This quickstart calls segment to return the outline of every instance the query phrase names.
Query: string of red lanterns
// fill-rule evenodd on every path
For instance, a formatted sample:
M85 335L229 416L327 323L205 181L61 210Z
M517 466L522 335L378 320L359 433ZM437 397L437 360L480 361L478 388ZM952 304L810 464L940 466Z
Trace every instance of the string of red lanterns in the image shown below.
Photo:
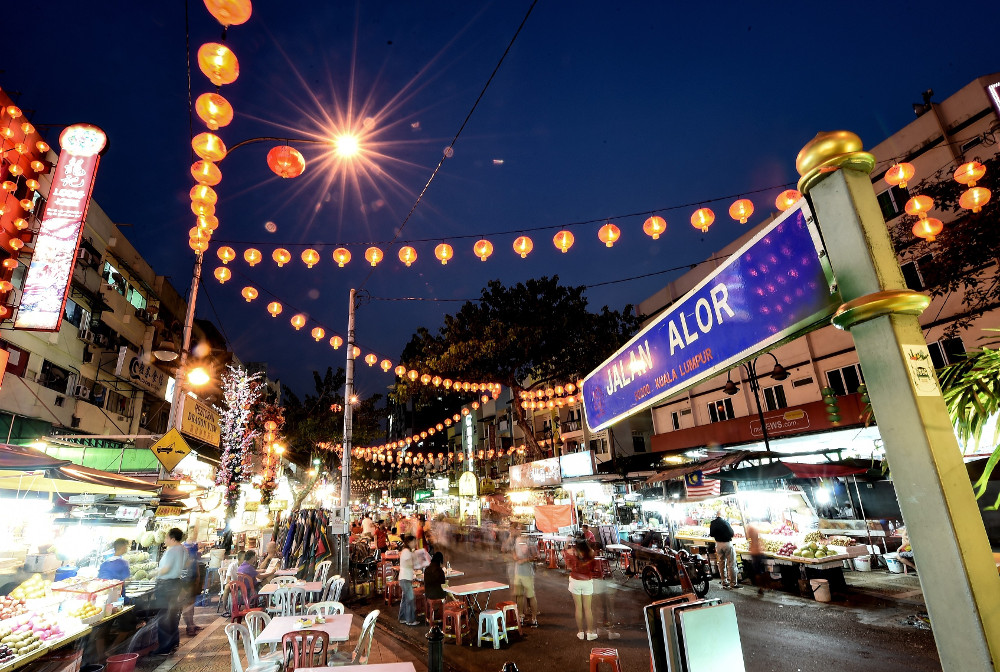
M564 384L550 385L543 389L522 391L519 396L521 400L521 407L527 410L562 408L567 405L572 405L582 400L582 396L574 393L582 392L583 380L581 379L574 382L568 382Z
M955 181L969 188L960 195L959 205L976 213L980 212L983 206L990 201L992 195L989 189L975 185L986 173L986 167L976 159L958 166L953 175ZM904 209L907 214L918 218L911 230L914 235L929 242L934 242L945 226L940 219L927 216L934 206L934 200L926 195L918 194L910 198L905 205ZM909 163L904 162L892 165L883 177L888 185L904 188L916 173L915 167Z

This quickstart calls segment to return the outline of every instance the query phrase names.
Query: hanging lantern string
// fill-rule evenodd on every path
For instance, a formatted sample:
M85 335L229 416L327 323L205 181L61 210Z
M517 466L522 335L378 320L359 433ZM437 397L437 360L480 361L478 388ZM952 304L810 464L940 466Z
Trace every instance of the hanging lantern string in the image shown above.
M610 220L621 220L636 217L646 217L652 212L666 212L674 210L685 209L705 204L731 200L735 198L794 187L796 183L790 182L753 190L685 203L671 205L655 209L646 209L629 213L606 216L573 222L513 229L483 233L457 234L446 237L451 240L457 240L492 237L499 237L550 230L566 229L598 223L606 223ZM233 245L259 245L264 246L279 245L285 247L330 247L334 246L355 247L381 245L439 242L442 238L438 236L434 237L401 240L393 239L385 241L329 242L324 241L276 243L272 240L252 240L218 239L217 242Z
M248 289L253 289L254 293L249 298L246 293L242 296L249 301L253 301L261 295L266 295L283 306L281 313L286 308L298 315L307 316L307 311L302 310L284 300L266 287L261 287L258 291L257 287L245 287L244 292ZM329 330L326 325L308 315L300 328L312 325L323 330L323 339L338 335L345 344L347 340L335 330ZM388 360L395 363L394 358L378 355L374 349L364 348L356 341L354 346L365 352L376 355L381 360ZM418 381L427 376L434 378L444 378L440 376L434 376L426 372L418 372ZM243 271L235 268L235 274L249 280ZM492 385L492 383L480 383L475 383L477 388L486 389L486 385ZM357 361L365 361L358 356ZM389 369L386 373L393 370ZM460 392L465 390L457 390Z

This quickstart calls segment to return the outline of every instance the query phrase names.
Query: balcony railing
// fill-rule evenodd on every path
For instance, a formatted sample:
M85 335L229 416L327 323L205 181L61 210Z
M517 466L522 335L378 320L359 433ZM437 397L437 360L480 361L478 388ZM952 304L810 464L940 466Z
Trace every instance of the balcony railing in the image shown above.
M572 420L561 423L561 429L562 433L565 433L581 431L582 429L581 421L577 420Z

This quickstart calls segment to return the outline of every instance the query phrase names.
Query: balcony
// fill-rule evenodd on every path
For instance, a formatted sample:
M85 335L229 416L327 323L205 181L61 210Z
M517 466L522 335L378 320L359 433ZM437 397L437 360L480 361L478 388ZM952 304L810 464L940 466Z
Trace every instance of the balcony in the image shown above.
M582 421L578 420L572 420L561 423L561 432L564 436L569 434L582 432Z

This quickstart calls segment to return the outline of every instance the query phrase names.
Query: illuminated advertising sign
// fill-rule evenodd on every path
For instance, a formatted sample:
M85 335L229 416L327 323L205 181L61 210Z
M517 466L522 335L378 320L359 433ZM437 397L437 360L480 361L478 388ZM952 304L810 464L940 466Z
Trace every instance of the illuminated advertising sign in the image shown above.
M168 380L168 375L152 364L148 355L141 355L126 347L121 347L115 370L115 375L142 389L152 392L159 398L165 398Z
M1000 81L987 86L986 89L987 93L995 113L1000 117Z
M595 475L593 452L591 451L580 452L567 454L560 456L560 466L562 478L571 478Z
M552 485L559 485L562 477L559 457L554 457L519 465L512 465L509 471L510 489L522 489Z
M47 204L34 245L34 252L26 276L21 299L14 325L18 330L59 331L78 248L83 232L84 224L100 156L106 145L106 135L98 127L87 124L76 124L66 128L60 135L59 142L62 150L55 168Z
M188 396L184 394L183 403L183 409L180 432L211 445L219 447L221 439L221 431L218 413L210 406Z
M825 324L841 303L811 212L802 200L761 231L717 269L653 321L584 380L583 395L587 424L595 431L679 393L770 348Z

